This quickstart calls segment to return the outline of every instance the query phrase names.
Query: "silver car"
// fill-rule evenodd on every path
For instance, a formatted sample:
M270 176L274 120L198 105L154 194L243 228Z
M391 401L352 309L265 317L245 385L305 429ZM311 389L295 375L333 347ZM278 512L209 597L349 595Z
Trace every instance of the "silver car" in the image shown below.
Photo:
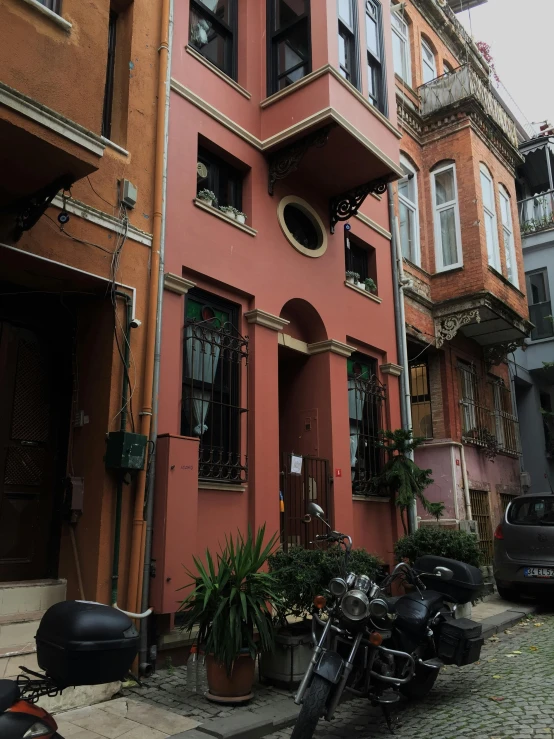
M554 596L554 493L530 494L514 498L508 506L503 520L496 529L494 537L494 575L499 595L507 599L514 598L521 594Z

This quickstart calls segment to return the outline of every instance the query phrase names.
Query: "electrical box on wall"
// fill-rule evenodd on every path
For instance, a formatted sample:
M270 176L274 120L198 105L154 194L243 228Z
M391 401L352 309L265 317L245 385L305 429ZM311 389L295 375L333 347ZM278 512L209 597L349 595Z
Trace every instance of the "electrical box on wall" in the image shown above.
M477 522L473 520L461 520L459 524L460 530L473 535L478 538L478 531Z
M127 179L123 179L121 182L121 194L120 196L122 204L129 208L133 208L136 206L138 194L137 188Z
M107 469L126 471L138 471L144 468L146 453L147 437L143 435L124 431L117 431L108 433L105 460Z

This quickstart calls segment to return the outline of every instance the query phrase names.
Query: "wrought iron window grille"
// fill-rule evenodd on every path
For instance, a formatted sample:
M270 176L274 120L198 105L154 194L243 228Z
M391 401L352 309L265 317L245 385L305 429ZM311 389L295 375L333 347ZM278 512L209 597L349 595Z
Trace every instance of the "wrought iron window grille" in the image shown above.
M350 447L352 491L354 495L362 495L369 496L378 494L372 485L372 480L383 469L385 451L380 445L380 432L383 427L383 409L386 399L386 388L374 374L365 377L361 375L356 376L349 374L348 381L348 399L350 426Z

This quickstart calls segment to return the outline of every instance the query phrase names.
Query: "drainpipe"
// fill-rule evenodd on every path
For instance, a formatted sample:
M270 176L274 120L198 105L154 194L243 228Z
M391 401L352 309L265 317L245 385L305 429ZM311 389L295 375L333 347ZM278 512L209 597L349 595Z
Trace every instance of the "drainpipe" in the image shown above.
M166 81L164 150L163 169L163 186L162 225L158 279L158 295L154 360L152 420L150 435L151 452L147 482L146 525L144 560L141 601L141 611L146 611L149 606L154 503L155 461L158 423L162 322L164 270L165 260L166 213L167 205L166 195L167 191L167 175L169 132L169 116L173 25L174 0L170 0L169 19L169 48ZM148 658L148 629L144 627L140 631L139 673L148 676L152 671L151 662Z
M166 130L166 98L167 78L169 67L169 32L170 0L162 0L161 24L159 52L160 58L158 80L154 184L153 225L149 288L147 302L146 339L142 396L141 425L140 432L150 439L151 435L152 408L153 400L154 361L156 344L157 314L159 286L159 273L162 226L163 191ZM137 480L132 531L127 598L128 611L135 611L139 609L141 600L139 589L144 550L145 536L144 508L146 495L147 463L145 469L140 471Z
M398 222L394 209L393 189L390 183L387 187L390 225L392 237L391 242L391 251L394 303L395 308L397 348L399 363L402 367L402 372L400 378L401 400L401 416L402 428L406 430L412 429L411 402L409 383L409 372L406 333L405 328L405 311L403 290L405 281L399 235ZM408 530L411 534L417 530L417 503L415 500L413 505L408 509ZM405 456L413 460L415 455L411 452Z

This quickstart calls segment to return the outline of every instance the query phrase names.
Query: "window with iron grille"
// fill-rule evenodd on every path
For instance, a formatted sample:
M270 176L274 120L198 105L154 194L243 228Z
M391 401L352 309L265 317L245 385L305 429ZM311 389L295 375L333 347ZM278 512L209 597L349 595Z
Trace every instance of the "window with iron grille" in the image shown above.
M242 189L243 173L220 157L199 145L198 152L198 163L205 165L205 177L197 172L197 193L204 189L210 190L216 195L217 206L231 206L240 211L242 210Z
M492 391L494 431L499 449L508 453L516 454L520 454L519 424L516 417L513 413L512 402L510 390L506 387L503 379L492 375L489 379L489 384Z
M384 94L384 62L381 17L382 9L380 4L375 0L366 0L366 37L367 59L368 83L368 93L369 101L382 112L386 113L386 98Z
M200 437L199 464L199 477L203 479L237 483L247 481L247 396L247 383L244 376L248 365L248 340L237 331L238 310L235 306L199 290L192 290L187 294L185 312L181 434L185 436Z
M237 15L237 0L190 0L190 44L203 56L231 78L236 79Z
M62 0L38 0L41 4L50 10L59 15L61 14L61 4Z
M337 0L338 4L338 33L339 55L339 72L346 80L352 83L355 87L359 87L359 79L357 58L358 56L358 46L356 29L357 27L357 4L351 0Z
M385 389L376 376L377 366L376 360L359 354L354 354L347 360L348 380L348 400L350 431L350 445L352 492L356 495L371 495L371 481L382 469L384 462L384 451L379 446L379 433L383 426L383 409L386 398Z
M117 30L117 14L112 11L109 16L108 39L108 53L107 60L102 122L102 135L109 140L111 136L112 120L112 113L114 94Z
M272 94L296 82L311 72L310 0L268 0L267 8L268 26L268 94Z
M413 433L415 437L422 437L428 439L433 438L433 432L431 402L429 384L429 375L427 361L410 364L410 386L412 421Z

